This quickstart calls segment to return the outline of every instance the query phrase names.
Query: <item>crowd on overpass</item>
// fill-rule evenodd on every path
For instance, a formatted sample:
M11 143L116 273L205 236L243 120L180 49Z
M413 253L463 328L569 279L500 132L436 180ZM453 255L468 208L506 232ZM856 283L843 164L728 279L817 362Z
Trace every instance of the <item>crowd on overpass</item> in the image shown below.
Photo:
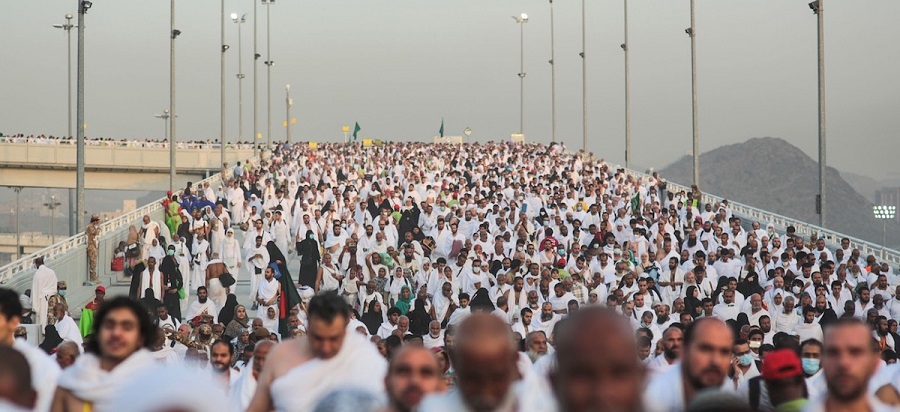
M72 137L47 135L33 135L15 134L11 135L0 133L0 144L23 144L46 145L65 145L72 146L76 145L76 139ZM144 148L168 148L168 141L163 139L130 139L92 138L85 136L85 146ZM217 149L221 147L217 140L179 140L176 144L176 148L180 150L197 149ZM252 142L242 141L237 143L231 142L227 143L227 148L244 149L252 149L256 146Z
M71 364L65 340L44 346L64 368L59 377L33 376L39 411L52 401L56 410L76 410L87 404L108 411L144 399L155 407L185 410L333 410L340 405L362 411L585 410L887 410L900 404L900 333L900 281L889 266L845 243L831 250L821 238L802 239L790 228L782 235L766 222L743 222L726 203L703 203L699 189L673 192L661 176L637 177L586 152L569 152L562 145L510 144L442 145L393 143L370 147L334 144L279 146L268 156L224 168L221 187L191 187L166 199L166 222L145 218L116 252L133 275L131 296L107 300L99 287L82 334L87 351ZM20 299L0 292L0 332L13 334ZM46 281L32 290L31 307L42 313L35 300L58 295ZM51 358L16 341L32 367ZM250 305L239 305L235 283L250 279ZM195 393L175 397L186 381ZM173 234L169 243L160 235L167 226Z

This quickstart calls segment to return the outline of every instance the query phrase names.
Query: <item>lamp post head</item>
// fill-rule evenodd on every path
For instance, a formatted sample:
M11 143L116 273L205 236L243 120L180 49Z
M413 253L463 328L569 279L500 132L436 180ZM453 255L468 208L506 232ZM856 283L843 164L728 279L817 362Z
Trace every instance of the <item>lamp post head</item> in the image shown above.
M523 21L526 22L528 21L528 17L526 13L522 13L521 16L520 16Z
M877 205L873 207L873 212L876 219L883 219L887 220L890 219L894 219L896 215L896 206L890 205Z
M819 4L818 0L817 0L810 3L809 4L810 9L812 10L814 14L818 14L819 10Z
M74 16L70 14L66 14L65 17L67 20L71 20L73 17Z
M164 114L168 114L169 113L169 109L164 109Z

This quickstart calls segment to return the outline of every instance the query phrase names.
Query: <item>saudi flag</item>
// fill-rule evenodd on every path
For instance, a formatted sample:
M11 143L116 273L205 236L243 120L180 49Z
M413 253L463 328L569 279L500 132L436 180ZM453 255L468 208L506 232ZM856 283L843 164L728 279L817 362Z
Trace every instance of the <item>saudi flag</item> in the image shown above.
M353 140L356 141L358 140L357 134L361 129L360 125L356 121L353 135Z
M439 134L441 138L444 137L444 120L442 117L442 120L441 125L439 130Z

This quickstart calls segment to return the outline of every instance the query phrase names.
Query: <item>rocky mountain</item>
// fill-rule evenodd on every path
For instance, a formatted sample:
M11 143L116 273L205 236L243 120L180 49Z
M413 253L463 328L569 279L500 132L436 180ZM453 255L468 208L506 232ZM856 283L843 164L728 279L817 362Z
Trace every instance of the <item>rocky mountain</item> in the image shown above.
M724 146L702 154L700 158L701 191L717 195L805 222L818 223L818 217L815 210L815 200L818 193L818 162L801 150L781 138L752 138L743 143ZM836 169L828 168L826 174L827 228L878 244L882 242L882 222L874 218L872 211L872 201L858 192ZM692 159L687 156L660 171L663 176L672 182L688 184L692 181ZM888 247L900 245L900 224L893 220L888 226Z

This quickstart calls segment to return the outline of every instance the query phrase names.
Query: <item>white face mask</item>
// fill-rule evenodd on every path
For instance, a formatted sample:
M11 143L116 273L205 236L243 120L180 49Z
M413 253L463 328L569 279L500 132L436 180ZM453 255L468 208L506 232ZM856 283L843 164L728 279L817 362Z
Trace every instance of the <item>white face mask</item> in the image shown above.
M481 269L478 267L473 267L473 273L477 274L480 273Z

